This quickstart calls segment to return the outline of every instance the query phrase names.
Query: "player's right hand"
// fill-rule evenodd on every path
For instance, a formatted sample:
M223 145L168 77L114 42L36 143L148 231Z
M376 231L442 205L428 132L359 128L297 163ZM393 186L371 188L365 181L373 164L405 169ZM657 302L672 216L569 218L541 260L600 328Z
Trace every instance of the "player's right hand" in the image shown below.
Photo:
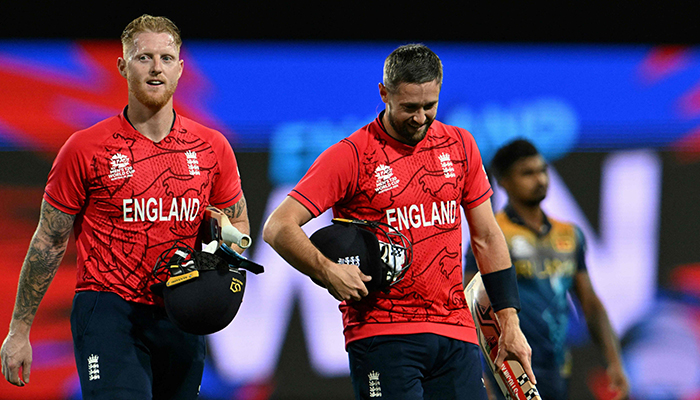
M506 359L513 359L518 360L521 364L528 377L533 384L537 383L534 373L531 366L531 360L532 350L520 328L517 313L514 308L506 308L495 313L501 330L499 338L498 351L494 364L500 369Z
M7 381L16 386L23 386L29 382L30 372L32 361L32 350L28 335L9 333L5 339L0 350L0 358L2 369L2 373Z
M326 280L325 285L330 294L339 301L347 301L351 300L358 301L369 294L364 282L370 282L372 277L362 273L358 266L347 264L333 264L333 266L327 270Z

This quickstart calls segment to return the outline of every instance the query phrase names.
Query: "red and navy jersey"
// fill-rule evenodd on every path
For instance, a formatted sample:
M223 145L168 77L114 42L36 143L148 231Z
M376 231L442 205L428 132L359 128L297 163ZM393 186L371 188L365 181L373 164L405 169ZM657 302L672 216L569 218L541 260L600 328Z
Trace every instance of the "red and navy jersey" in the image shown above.
M242 193L236 160L231 146L222 134L177 114L169 135L157 144L134 129L123 113L72 135L60 150L49 174L43 199L59 210L76 216L74 227L77 249L77 291L91 290L114 292L126 300L155 305L156 299L148 287L154 282L151 273L160 254L180 240L193 248L205 207L210 204L220 208L230 207L241 198Z
M461 252L461 220L459 206L473 208L487 200L492 193L475 140L466 130L434 121L424 139L415 146L406 145L389 136L382 123L381 114L374 121L323 152L290 194L317 216L332 207L334 216L384 222L402 232L413 243L413 263L402 280L391 288L389 293L376 292L357 302L342 302L340 306L343 315L346 343L371 336L391 334L432 333L476 343L475 328L463 294Z

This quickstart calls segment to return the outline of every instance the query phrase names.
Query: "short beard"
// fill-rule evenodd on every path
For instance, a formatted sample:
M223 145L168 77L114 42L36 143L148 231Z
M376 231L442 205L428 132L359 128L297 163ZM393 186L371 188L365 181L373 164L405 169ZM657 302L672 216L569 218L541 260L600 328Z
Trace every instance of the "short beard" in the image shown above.
M417 130L415 134L410 134L406 128L405 123L400 125L392 116L389 112L388 118L390 124L394 130L399 136L405 140L405 142L411 145L415 145L425 138L430 127L434 119L429 119L425 125L421 127L421 129Z
M167 90L161 95L156 97L147 95L142 91L136 90L130 90L130 91L138 101L148 108L152 110L159 110L165 106L172 98L177 87L177 83L168 85Z

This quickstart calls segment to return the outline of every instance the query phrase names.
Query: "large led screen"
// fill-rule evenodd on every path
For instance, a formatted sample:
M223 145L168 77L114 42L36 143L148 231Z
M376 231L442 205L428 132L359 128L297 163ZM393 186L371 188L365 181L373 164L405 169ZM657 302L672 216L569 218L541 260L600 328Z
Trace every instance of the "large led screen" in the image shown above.
M530 138L551 164L551 189L543 208L553 216L579 224L588 239L588 264L593 285L606 306L616 332L623 338L623 352L636 398L696 398L700 392L700 348L697 300L700 296L700 255L697 247L700 152L700 61L697 48L637 46L510 46L427 43L441 58L445 69L437 119L468 129L475 137L486 163L499 146L517 137ZM237 155L250 212L253 245L246 255L267 268L265 274L250 278L241 310L229 328L208 337L209 356L201 399L353 399L337 301L287 264L261 238L262 225L322 150L373 120L384 107L378 92L384 59L399 43L222 42L190 41L183 47L184 73L175 96L176 111L225 133ZM3 211L0 274L0 327L10 322L19 271L37 221L43 186L54 155L70 134L120 112L126 104L126 83L116 70L122 46L114 41L0 41L0 207ZM72 244L40 309L31 334L35 357L30 385L19 389L0 381L1 399L80 399L68 321L75 279L75 250ZM604 368L589 339L574 298L569 341L575 353L572 399L607 398ZM305 226L308 234L330 222L326 213ZM505 205L505 195L495 184L495 208ZM470 237L463 231L465 248Z

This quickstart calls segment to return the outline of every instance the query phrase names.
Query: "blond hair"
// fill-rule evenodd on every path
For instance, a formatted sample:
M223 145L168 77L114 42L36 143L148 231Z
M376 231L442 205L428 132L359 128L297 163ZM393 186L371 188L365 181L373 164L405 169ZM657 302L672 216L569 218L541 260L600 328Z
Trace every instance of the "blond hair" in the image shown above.
M180 31L176 25L168 18L160 16L152 16L145 13L128 24L122 33L121 38L124 54L126 54L128 49L134 45L134 40L136 35L143 32L166 33L171 35L178 50L179 50L182 44L182 40L180 35Z

